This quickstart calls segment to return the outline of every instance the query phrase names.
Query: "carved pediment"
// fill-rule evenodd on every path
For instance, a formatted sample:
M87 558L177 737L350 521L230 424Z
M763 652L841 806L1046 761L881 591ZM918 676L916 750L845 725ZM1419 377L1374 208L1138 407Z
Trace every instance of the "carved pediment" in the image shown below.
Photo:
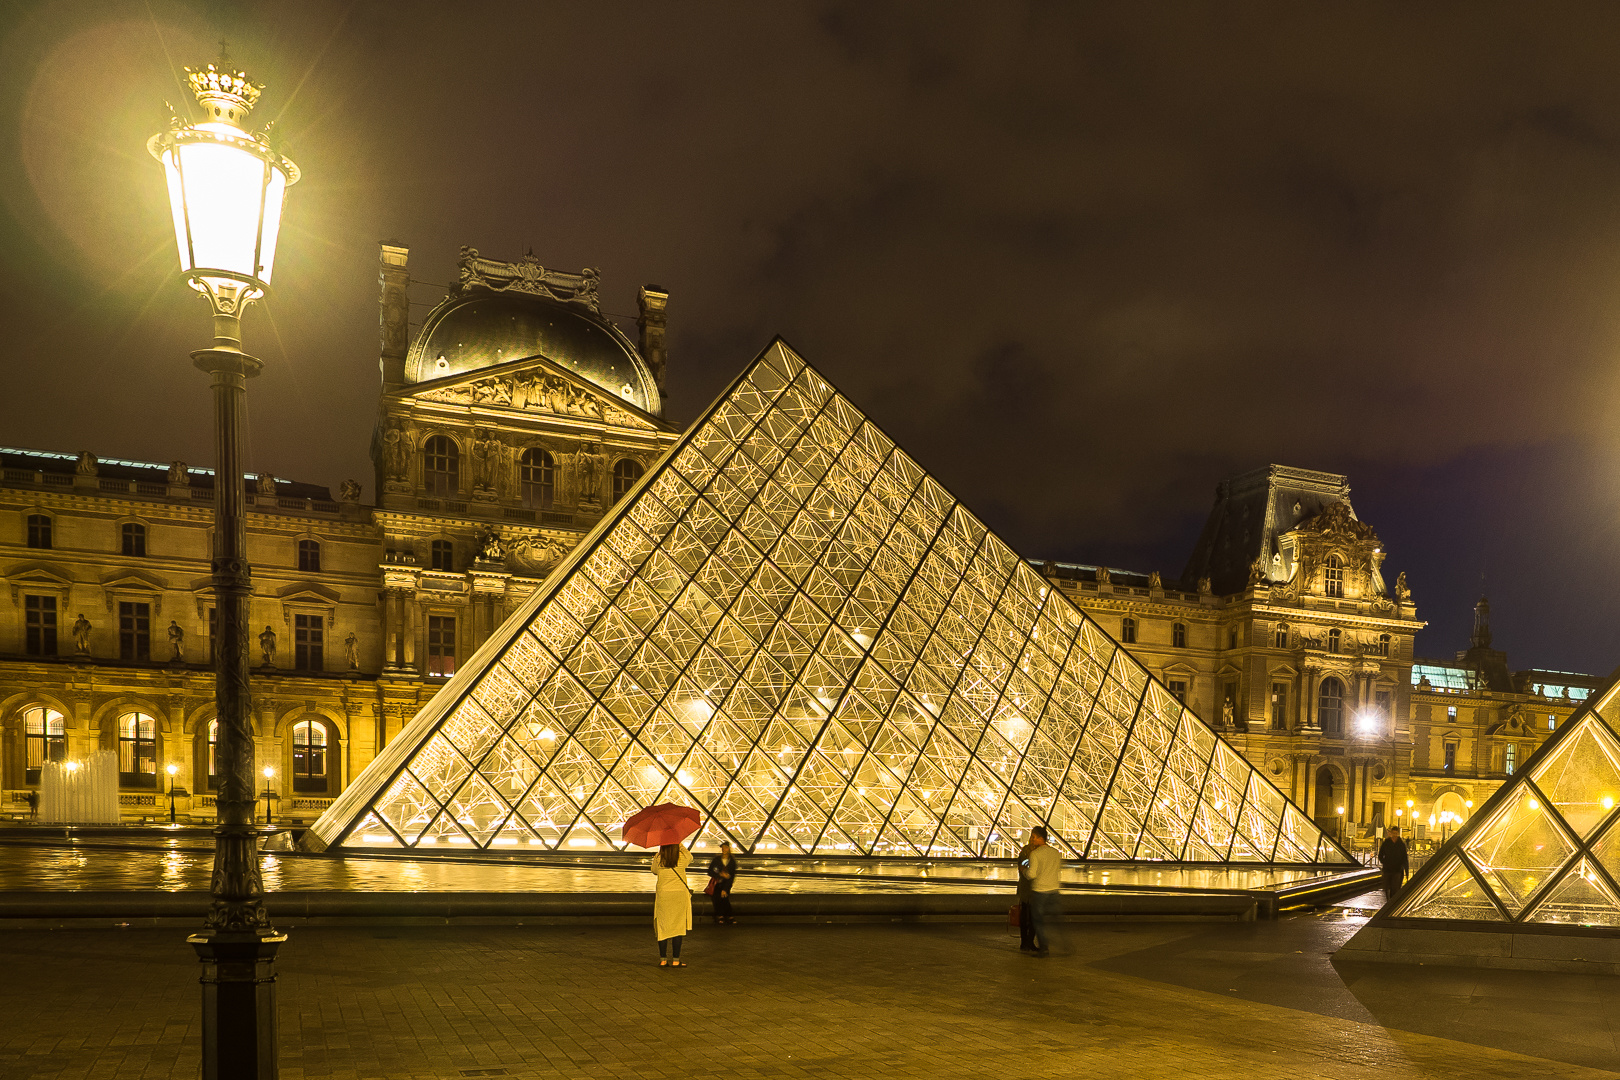
M1355 542L1377 541L1377 536L1371 526L1351 516L1348 504L1336 501L1328 504L1320 513L1299 524L1298 531L1317 534L1330 539L1339 539Z
M340 599L339 593L335 590L318 583L305 581L293 583L280 589L276 594L277 598L285 602L305 602L321 604L337 604Z
M42 585L64 588L72 587L72 580L55 568L42 564L30 564L13 570L8 579L13 586Z
M639 408L584 380L571 375L540 357L536 357L480 371L477 378L455 377L418 384L404 396L455 404L507 408L517 411L598 421L611 426L641 430L660 430L664 427Z
M101 581L101 586L106 590L111 591L160 593L166 590L167 586L163 580L150 575L127 571L108 576Z

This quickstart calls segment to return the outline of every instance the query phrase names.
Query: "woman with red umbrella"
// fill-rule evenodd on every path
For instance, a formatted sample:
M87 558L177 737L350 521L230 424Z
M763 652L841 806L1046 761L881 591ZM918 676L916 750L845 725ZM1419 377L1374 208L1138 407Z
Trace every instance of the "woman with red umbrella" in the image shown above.
M654 913L655 933L659 945L660 966L681 967L687 966L681 959L682 940L693 924L691 894L686 878L686 870L692 860L691 853L679 842L698 830L701 818L695 809L674 804L662 804L641 810L625 822L622 835L626 841L645 847L659 847L649 865L656 878Z

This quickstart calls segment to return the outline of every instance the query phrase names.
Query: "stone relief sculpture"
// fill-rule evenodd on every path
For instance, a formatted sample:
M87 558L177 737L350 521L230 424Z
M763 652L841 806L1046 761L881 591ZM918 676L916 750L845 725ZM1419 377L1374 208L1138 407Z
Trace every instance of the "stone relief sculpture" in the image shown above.
M81 451L78 457L75 470L77 475L84 476L94 476L98 474L98 459L88 451Z
M479 561L498 563L504 560L506 555L505 545L500 535L495 529L486 526L485 532L482 534Z
M274 659L276 652L277 635L268 624L258 638L263 660L263 667L274 667Z
M538 576L548 572L570 550L565 544L545 536L534 536L509 543L506 547L505 556L508 567L518 573L533 576Z
M509 405L516 408L559 415L596 419L619 426L646 428L650 426L627 412L601 400L590 391L556 375L537 374L527 377L521 375L480 380L475 382L423 391L420 395L423 399L463 404ZM620 395L629 397L634 388L628 386Z
M257 475L256 486L257 493L261 495L272 496L277 493L277 483L273 475L262 473Z
M171 647L172 652L171 661L176 662L183 662L183 646L184 630L172 619L167 631L167 639Z
M380 347L383 354L391 356L402 356L407 352L409 329L409 301L405 290L390 284L384 286L384 295L379 314Z
M357 635L351 631L344 640L346 662L350 671L358 670L359 666L358 645Z
M89 654L89 637L92 629L92 625L81 612L72 627L72 632L75 640L77 654L85 655Z
M177 460L172 462L168 470L167 481L170 485L182 486L190 484L189 473L185 462Z
M347 503L357 503L361 497L362 489L359 483L351 479L344 479L340 485L340 500Z
M479 287L495 291L514 291L530 293L556 299L578 301L594 311L598 310L599 272L590 268L577 274L549 269L543 266L532 252L526 252L517 262L503 262L482 257L476 248L463 246L457 271L455 291L460 292L472 287Z

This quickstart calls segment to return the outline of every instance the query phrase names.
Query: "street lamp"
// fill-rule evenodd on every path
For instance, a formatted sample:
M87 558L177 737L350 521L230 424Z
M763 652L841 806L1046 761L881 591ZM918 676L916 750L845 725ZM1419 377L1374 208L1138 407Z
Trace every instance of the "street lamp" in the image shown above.
M178 766L169 763L165 770L169 778L169 820L171 825L176 823L175 808L175 777L178 771Z
M213 584L218 623L215 654L219 786L211 907L202 932L188 938L203 964L203 1078L274 1078L278 1073L273 959L284 936L271 927L265 908L253 818L253 746L249 707L247 610L252 585L246 556L243 410L246 380L257 375L263 364L241 350L241 310L268 289L286 188L298 180L298 169L274 149L265 133L250 134L245 125L263 87L222 61L186 75L203 117L195 124L171 115L170 128L149 139L148 151L162 164L167 181L181 270L190 285L209 300L213 317L214 347L191 353L196 366L212 376L216 449Z
M271 824L271 801L279 798L278 794L272 789L271 782L274 775L274 769L266 765L262 771L265 781L265 789L261 796L264 800L266 813L265 824L268 828Z

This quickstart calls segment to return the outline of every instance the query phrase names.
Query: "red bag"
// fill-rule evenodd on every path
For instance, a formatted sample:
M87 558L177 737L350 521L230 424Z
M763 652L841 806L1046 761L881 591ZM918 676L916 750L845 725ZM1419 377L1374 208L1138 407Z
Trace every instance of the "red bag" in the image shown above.
M1008 915L1008 926L1018 927L1021 923L1021 904L1016 903L1010 907Z
M711 878L708 883L704 891L708 895L713 895L716 883L716 879Z

